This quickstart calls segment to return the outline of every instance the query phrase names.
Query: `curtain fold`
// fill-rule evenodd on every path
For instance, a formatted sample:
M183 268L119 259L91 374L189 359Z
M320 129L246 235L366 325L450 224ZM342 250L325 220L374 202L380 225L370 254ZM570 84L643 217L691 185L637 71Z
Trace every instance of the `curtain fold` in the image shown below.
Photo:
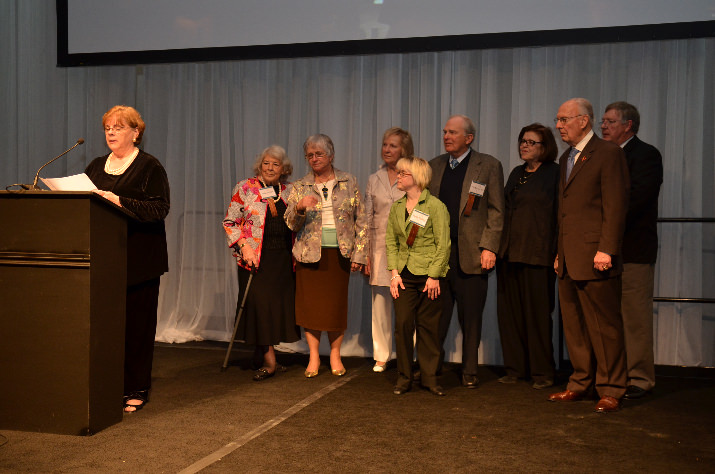
M597 121L608 103L623 99L636 105L641 113L641 139L656 146L664 156L665 180L661 191L660 215L670 217L713 216L714 93L712 84L715 43L713 38L507 49L129 66L55 68L56 32L54 2L17 0L0 3L0 36L6 46L0 52L0 108L0 133L8 156L0 161L0 176L5 185L30 180L39 166L83 137L85 145L42 173L51 177L82 172L88 162L107 151L100 125L102 113L119 102L137 107L147 124L143 148L165 164L171 186L171 210L167 223L171 271L162 278L157 340L175 342L201 339L228 340L233 325L237 291L236 265L227 247L221 224L235 182L250 176L256 154L273 143L285 147L294 165L293 180L305 175L308 169L301 153L305 137L319 132L331 135L336 147L335 166L356 175L362 188L380 163L379 150L383 130L396 125L412 132L418 156L429 159L441 153L441 129L449 115L461 112L473 118L477 126L475 148L500 159L506 176L519 162L516 138L522 126L537 121L550 126L560 103L580 95L593 101ZM714 224L660 224L660 257L656 269L656 295L692 297L713 296ZM715 366L715 321L712 305L655 304L656 364ZM371 356L370 289L362 275L353 274L350 281L349 321L344 346L345 355ZM479 362L500 365L501 355L496 317L495 279L491 276ZM445 349L450 360L460 360L461 338L455 316ZM284 345L287 350L306 351L304 342Z

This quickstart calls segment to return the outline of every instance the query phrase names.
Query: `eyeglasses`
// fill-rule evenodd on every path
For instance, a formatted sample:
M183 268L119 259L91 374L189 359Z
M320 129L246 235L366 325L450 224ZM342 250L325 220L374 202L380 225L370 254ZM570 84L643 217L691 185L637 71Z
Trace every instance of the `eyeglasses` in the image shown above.
M607 126L605 127L611 126L618 122L625 123L625 121L613 120L605 119L599 122L601 126Z
M409 177L413 175L409 172L404 170L402 170L398 172L398 177Z
M113 132L118 133L123 131L128 127L115 125L116 126L105 126L104 129L105 133L109 133L111 131L115 131Z
M560 123L564 125L569 121L574 118L580 117L585 115L587 114L580 114L575 116L567 117L558 117L554 119L554 123L556 124Z
M520 139L518 143L519 143L520 146L525 144L530 147L534 146L536 144L543 144L543 142L536 141L529 139Z
M327 153L323 152L317 152L313 153L309 153L305 155L306 160L310 160L314 158L319 159L325 158L327 155Z

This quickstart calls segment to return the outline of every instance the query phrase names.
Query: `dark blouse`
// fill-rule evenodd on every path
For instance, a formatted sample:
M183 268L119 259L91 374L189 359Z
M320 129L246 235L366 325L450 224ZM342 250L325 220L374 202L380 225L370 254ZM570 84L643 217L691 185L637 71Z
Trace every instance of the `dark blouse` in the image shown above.
M280 249L290 251L292 247L292 233L285 222L284 215L287 207L285 203L282 199L278 199L275 203L277 212L277 216L273 217L269 207L266 213L262 246L262 250L276 250ZM278 189L276 189L276 195L278 195Z
M556 253L557 231L558 191L560 174L559 165L553 162L543 162L535 172L531 173L526 172L526 164L518 166L512 170L505 186L505 217L499 253L500 258L513 262L552 267Z
M111 175L103 171L108 155L96 158L87 166L85 173L100 190L110 191L119 196L121 205L133 215L134 219L130 219L128 223L127 254L127 271L128 285L133 285L159 277L168 270L168 256L164 220L168 214L170 206L170 193L167 175L161 163L153 156L140 150L134 161L122 175Z

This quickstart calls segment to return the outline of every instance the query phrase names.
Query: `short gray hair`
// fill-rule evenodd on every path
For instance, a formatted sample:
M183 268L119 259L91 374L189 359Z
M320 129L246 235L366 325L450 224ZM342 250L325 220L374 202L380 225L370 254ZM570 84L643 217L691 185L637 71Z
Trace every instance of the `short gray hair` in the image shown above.
M631 120L632 124L631 130L635 134L637 134L639 130L640 120L640 116L639 112L635 106L624 101L618 101L608 105L605 110L606 113L610 110L617 110L621 116L621 120L624 122Z
M324 134L315 134L308 137L305 141L303 145L304 156L307 152L307 148L311 145L316 145L323 149L324 152L329 156L334 156L334 146L332 141L330 137Z
M288 177L292 174L292 164L288 158L285 150L283 147L274 144L264 149L261 153L257 155L253 167L253 171L257 177L260 175L260 169L263 159L267 156L273 157L279 161L282 167L280 179L280 182L286 182Z
M471 135L476 136L476 129L475 125L471 119L467 116L462 114L451 115L448 120L454 118L458 118L462 119L464 125L465 135Z
M593 107L590 101L584 98L574 98L570 99L577 104L581 110L580 109L581 114L588 116L590 125L593 126L594 120L594 116Z

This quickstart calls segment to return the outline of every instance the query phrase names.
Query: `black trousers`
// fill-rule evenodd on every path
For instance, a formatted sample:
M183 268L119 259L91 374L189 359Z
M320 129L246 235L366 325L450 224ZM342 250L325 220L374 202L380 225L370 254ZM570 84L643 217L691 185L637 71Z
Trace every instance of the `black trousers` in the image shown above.
M400 289L398 298L394 300L395 316L395 335L398 375L397 385L407 389L411 384L413 353L414 353L413 336L416 328L417 336L417 354L420 365L421 379L421 384L426 387L434 387L437 383L437 372L440 354L439 325L442 307L441 296L433 300L428 298L427 292L423 292L427 277L413 277L407 272L403 272L402 279L405 289ZM444 284L440 279L440 284L443 292Z
M481 339L482 317L487 295L488 283L488 274L467 274L461 271L459 266L458 249L453 244L449 262L450 268L445 279L446 283L442 289L442 314L440 320L440 370L444 355L444 344L452 317L454 305L456 302L458 319L463 336L462 347L462 374L476 375L478 364L478 350Z
M552 323L551 314L554 308L555 298L555 282L556 276L553 268L506 261L500 259L497 263L497 312L504 363L504 367L508 375L521 378L531 377L534 381L553 380L555 370L552 341Z
M128 395L135 391L148 390L151 386L151 375L153 359L154 341L156 332L158 299L160 282L160 277L127 287L126 310L125 346L124 381L124 394Z

